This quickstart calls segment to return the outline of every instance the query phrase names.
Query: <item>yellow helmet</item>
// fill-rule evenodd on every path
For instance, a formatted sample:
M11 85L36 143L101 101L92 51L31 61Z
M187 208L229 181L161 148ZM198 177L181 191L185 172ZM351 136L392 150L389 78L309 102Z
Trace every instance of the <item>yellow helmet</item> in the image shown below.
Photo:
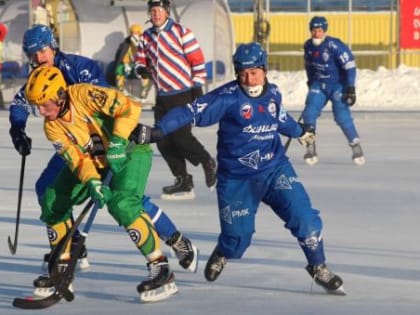
M55 101L61 98L63 92L66 90L67 86L66 82L61 72L57 67L47 66L41 66L33 70L30 75L26 84L25 91L25 95L29 103L37 105L43 105L46 101L51 100Z
M140 35L142 34L142 30L141 26L137 24L134 24L130 26L130 34L133 35Z

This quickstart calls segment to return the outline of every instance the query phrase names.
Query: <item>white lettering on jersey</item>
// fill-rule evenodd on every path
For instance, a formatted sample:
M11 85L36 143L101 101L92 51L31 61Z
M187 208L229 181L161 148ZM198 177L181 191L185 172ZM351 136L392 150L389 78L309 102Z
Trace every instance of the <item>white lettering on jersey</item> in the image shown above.
M261 125L257 126L249 125L243 128L242 132L247 133L255 134L258 133L269 132L273 132L277 130L278 125L276 124L273 124L269 125Z

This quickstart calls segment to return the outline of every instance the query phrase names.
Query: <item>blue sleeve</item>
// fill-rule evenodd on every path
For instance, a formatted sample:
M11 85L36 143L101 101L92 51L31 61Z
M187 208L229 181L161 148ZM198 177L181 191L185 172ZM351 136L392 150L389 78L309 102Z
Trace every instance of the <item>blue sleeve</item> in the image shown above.
M303 129L300 124L296 122L294 118L289 114L283 110L282 111L279 116L279 120L280 122L278 126L278 132L283 135L293 138L297 138L301 136L303 131Z
M168 112L168 113L164 115L161 120L157 122L155 126L162 130L163 134L165 135L169 134L178 129L190 123L192 123L193 119L193 115L188 105L185 105L180 107L176 107Z
M65 54L61 52L56 57L54 63L59 67L62 72L64 76L66 81L69 85L77 83L89 83L105 87L109 87L110 86L107 82L103 72L97 61L90 59L82 56L70 54Z
M156 127L160 128L163 132L166 135L190 123L195 126L204 127L217 123L223 116L226 110L226 104L230 103L225 101L229 96L222 97L219 93L217 89L196 99L193 103L185 105L181 107L177 107L169 111L156 125Z
M9 120L12 127L20 128L25 129L28 117L31 112L31 105L29 105L25 97L24 92L24 85L15 96L12 102L9 107Z
M314 80L314 71L308 53L309 48L307 47L311 44L310 43L309 41L306 41L304 45L304 65L307 78L307 79L310 85Z
M349 47L342 42L338 40L337 49L337 59L342 70L345 75L343 82L345 82L346 86L353 86L355 85L356 73L356 64L354 56L352 52Z

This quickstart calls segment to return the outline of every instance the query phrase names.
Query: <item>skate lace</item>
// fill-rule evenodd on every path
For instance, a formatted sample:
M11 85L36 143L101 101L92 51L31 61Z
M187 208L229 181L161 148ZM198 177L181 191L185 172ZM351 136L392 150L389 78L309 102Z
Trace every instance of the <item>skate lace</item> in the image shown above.
M353 159L356 158L362 157L363 155L363 153L360 145L359 144L355 144L357 145L352 146L353 155Z
M188 256L192 250L191 244L182 237L181 237L178 242L176 242L173 246L174 249L176 254L179 259L182 259Z
M222 271L227 261L227 259L226 258L222 256L218 256L212 263L211 265L211 269L216 270L214 271L220 272Z
M148 277L149 279L153 279L157 277L160 274L162 266L162 263L158 262L159 263L149 263L148 266L149 273Z
M314 279L317 279L323 282L328 283L334 276L334 274L328 270L325 266L320 266L315 268Z

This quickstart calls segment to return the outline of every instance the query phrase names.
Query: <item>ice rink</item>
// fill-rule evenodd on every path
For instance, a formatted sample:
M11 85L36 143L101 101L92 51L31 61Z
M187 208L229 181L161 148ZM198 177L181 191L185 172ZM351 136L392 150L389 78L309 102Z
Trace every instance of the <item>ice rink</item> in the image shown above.
M191 238L201 251L198 272L194 274L184 271L174 258L170 259L180 293L165 301L154 304L139 304L136 286L147 274L145 260L136 249L122 228L118 227L104 208L99 212L87 240L91 267L88 272L78 273L74 282L76 298L73 302L61 302L47 310L29 311L15 309L11 304L14 297L29 295L32 290L32 281L39 275L41 258L47 251L47 239L44 225L39 220L40 213L34 190L35 181L53 153L52 146L45 139L40 118L29 119L28 133L33 139L32 155L27 156L18 249L15 257L10 254L7 244L7 236L14 238L21 157L14 149L8 134L8 111L0 111L1 155L0 201L0 314L7 314L125 314L236 315L294 314L345 315L411 315L419 313L420 297L420 208L420 127L420 112L354 112L356 123L360 133L367 163L360 168L351 162L351 152L344 137L327 111L319 121L317 137L319 163L311 167L306 165L302 158L304 151L297 141L292 141L288 154L312 199L313 206L320 210L324 223L323 233L328 266L343 278L347 296L330 296L314 285L305 270L305 259L296 241L267 207L262 204L259 210L253 243L240 261L229 261L219 279L213 283L206 282L203 273L204 266L215 245L219 231L216 196L205 187L202 167L188 166L194 177L196 199L192 201L164 201L159 199L161 187L172 183L173 178L157 149L147 191L154 200L173 220L181 231ZM194 132L214 155L217 125L206 128L195 128ZM152 123L152 112L144 112L144 123ZM300 113L292 112L296 118Z

